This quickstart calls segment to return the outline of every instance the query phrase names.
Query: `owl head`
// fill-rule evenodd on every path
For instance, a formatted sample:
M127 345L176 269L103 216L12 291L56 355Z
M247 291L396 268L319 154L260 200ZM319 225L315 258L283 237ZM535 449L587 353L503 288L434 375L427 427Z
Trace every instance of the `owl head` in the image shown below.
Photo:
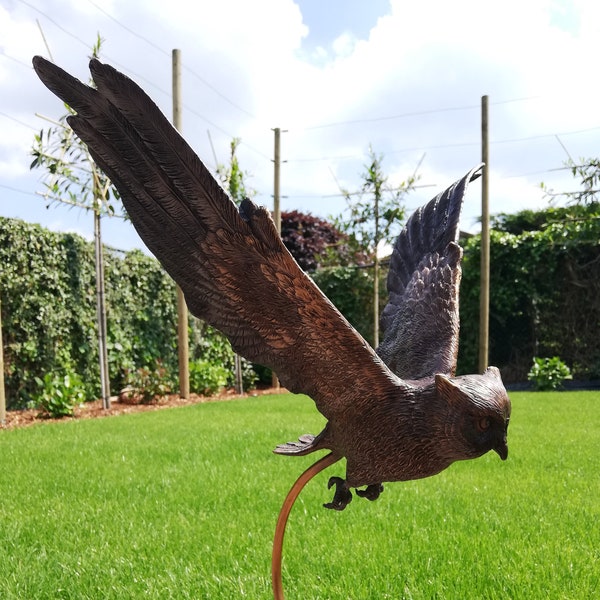
M503 461L508 456L507 433L511 411L511 403L501 379L499 370L495 367L489 367L483 374L449 377L439 374L435 376L436 392L447 408L444 422L442 426L453 452L453 459L458 460L476 458L494 449Z

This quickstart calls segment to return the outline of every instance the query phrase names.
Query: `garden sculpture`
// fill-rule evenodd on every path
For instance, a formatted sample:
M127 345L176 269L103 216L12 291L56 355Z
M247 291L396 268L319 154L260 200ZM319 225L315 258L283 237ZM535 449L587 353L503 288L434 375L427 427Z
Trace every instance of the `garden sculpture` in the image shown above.
M268 211L245 199L238 209L180 135L138 85L113 68L94 59L89 64L96 88L89 87L41 57L33 58L34 69L46 86L77 112L67 122L87 145L93 158L112 180L134 225L144 242L182 289L191 312L226 334L235 351L249 360L271 368L290 392L308 394L328 421L319 435L304 435L275 449L278 454L297 456L324 449L331 451L301 475L285 501L276 530L273 561L274 598L282 598L280 566L284 528L291 506L302 487L313 475L345 457L346 477L330 477L329 486L336 488L327 508L343 510L352 499L351 488L360 496L374 501L383 490L382 483L422 478L437 474L455 461L479 457L494 449L503 461L507 456L507 434L511 405L497 368L491 366L482 374L455 376L459 332L458 301L462 250L458 244L459 218L466 187L483 169L480 165L412 215L394 245L388 280L389 302L382 314L383 341L375 352L297 265L283 244Z

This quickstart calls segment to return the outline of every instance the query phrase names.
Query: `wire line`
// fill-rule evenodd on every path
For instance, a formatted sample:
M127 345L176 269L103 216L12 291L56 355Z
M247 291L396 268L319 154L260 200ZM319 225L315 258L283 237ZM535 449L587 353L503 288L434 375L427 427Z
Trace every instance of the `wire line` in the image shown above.
M151 40L142 35L119 20L92 0L88 0L89 3L122 28L131 34L152 47L164 55L170 57L171 53L167 51ZM256 117L222 93L214 86L198 73L184 63L183 68L195 77L213 92L232 106L252 118Z
M374 117L335 122L316 125L304 128L307 131L344 125L349 125L399 119L432 114L476 109L480 108L480 104L452 107L446 107L416 111L412 111L395 115ZM529 100L539 98L539 96L524 97L504 100L489 103L492 105L498 105Z

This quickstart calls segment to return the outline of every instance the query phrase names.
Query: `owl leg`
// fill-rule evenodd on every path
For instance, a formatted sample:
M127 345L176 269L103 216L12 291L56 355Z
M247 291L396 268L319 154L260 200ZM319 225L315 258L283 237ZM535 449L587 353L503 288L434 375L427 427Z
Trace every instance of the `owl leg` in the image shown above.
M352 495L348 486L345 480L339 477L333 477L329 478L328 487L329 489L335 485L336 489L332 502L324 504L325 508L341 511L345 509L348 504L352 501Z
M363 490L356 490L357 495L361 497L367 498L368 500L372 501L376 500L383 491L385 487L380 483L378 484L373 484L369 485Z

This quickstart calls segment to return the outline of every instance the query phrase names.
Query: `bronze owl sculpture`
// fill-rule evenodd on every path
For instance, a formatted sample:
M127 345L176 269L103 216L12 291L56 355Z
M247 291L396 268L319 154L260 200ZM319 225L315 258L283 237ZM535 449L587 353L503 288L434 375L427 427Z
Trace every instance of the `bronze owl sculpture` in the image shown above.
M268 211L245 199L238 210L197 156L139 86L113 68L94 59L89 65L97 89L87 86L43 58L33 58L34 69L47 87L77 112L67 122L87 145L93 158L112 180L134 225L144 242L182 289L191 313L225 333L235 351L249 360L270 367L289 391L309 395L328 422L319 435L304 435L275 449L278 454L301 455L326 448L332 452L328 465L344 457L347 463L345 478L331 477L329 487L336 486L333 500L324 506L342 511L352 498L350 488L362 488L356 493L373 501L383 489L382 483L430 477L459 460L476 458L494 449L504 461L507 456L507 434L511 405L497 368L491 366L482 374L455 376L459 329L458 302L462 250L458 244L458 223L467 184L480 173L480 166L414 213L399 236L393 250L388 281L389 301L382 315L384 339L375 352L305 274L282 243Z

